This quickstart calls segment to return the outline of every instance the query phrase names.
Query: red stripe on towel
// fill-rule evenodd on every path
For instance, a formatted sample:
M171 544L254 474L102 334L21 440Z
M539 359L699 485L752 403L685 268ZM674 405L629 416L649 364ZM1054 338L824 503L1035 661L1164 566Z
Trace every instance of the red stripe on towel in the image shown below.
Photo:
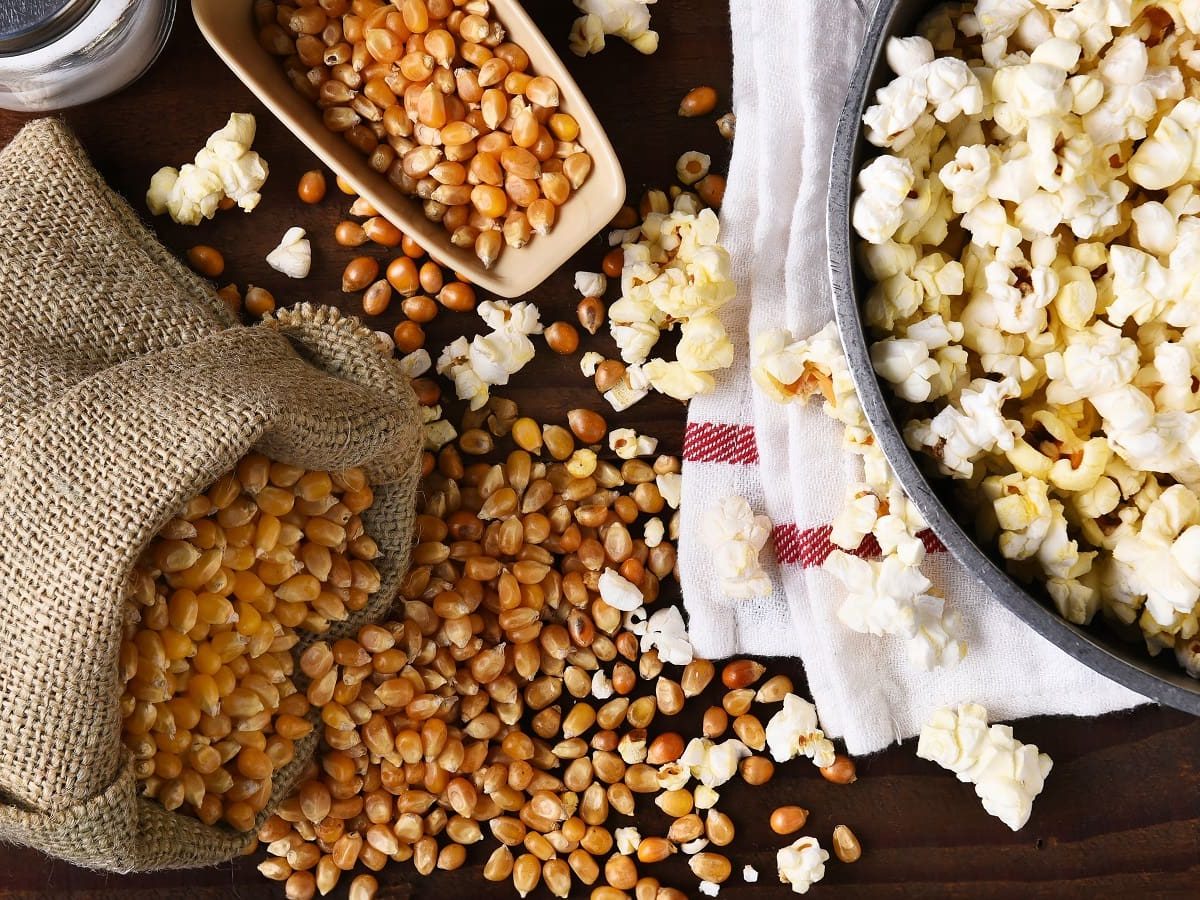
M759 459L753 427L748 425L734 425L698 422L688 422L684 437L683 458L688 461L753 465L758 463Z
M775 526L772 535L777 558L782 565L798 565L802 568L821 566L837 547L830 540L832 529L829 525L803 529L789 523ZM863 558L876 558L882 553L873 535L867 535L859 547L850 553ZM918 534L928 553L944 552L945 548L932 532L927 529Z

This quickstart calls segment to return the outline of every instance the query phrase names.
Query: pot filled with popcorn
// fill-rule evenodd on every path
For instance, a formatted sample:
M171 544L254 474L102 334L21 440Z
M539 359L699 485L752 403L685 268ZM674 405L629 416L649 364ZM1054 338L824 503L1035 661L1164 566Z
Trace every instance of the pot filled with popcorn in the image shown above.
M1200 165L1196 164L1200 102L1190 96L1188 60L1200 39L1200 7L1089 2L939 4L897 1L881 3L860 57L838 131L829 202L829 247L839 330L866 415L897 477L936 536L1013 613L1081 661L1149 698L1200 713L1200 435L1200 293Z

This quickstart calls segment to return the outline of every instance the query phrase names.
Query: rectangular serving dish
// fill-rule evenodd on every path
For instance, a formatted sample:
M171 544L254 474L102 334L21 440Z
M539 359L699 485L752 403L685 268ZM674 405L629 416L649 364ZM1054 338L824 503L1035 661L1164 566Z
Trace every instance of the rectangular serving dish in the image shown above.
M490 0L493 11L512 41L522 46L529 55L532 71L553 78L560 88L561 110L573 116L581 126L578 140L593 158L593 168L585 184L566 201L553 228L548 235L537 235L522 249L506 248L492 268L486 270L470 248L454 247L442 226L425 218L418 200L406 196L367 164L366 157L323 124L320 108L291 87L279 58L271 55L258 44L251 0L193 0L193 11L200 30L221 58L262 102L325 164L353 185L381 214L423 245L438 262L466 275L476 285L502 297L517 297L535 288L608 224L625 201L625 183L619 161L597 117L563 63L516 0Z

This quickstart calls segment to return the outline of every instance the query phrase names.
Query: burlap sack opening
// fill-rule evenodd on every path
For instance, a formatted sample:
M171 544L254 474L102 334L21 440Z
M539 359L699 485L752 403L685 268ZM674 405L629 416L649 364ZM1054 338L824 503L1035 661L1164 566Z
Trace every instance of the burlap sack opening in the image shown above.
M331 310L302 305L252 328L241 328L209 287L155 242L126 204L105 185L65 127L50 119L27 125L0 157L0 837L80 864L123 872L217 863L241 852L249 837L172 812L138 796L129 756L121 744L117 666L124 591L130 569L149 540L181 506L254 448L282 461L324 470L363 465L375 486L375 504L362 518L380 547L381 588L367 608L334 631L339 636L387 613L408 563L420 453L420 423L408 379L367 329ZM287 793L315 745L315 736L297 746L297 759L276 776L271 806Z

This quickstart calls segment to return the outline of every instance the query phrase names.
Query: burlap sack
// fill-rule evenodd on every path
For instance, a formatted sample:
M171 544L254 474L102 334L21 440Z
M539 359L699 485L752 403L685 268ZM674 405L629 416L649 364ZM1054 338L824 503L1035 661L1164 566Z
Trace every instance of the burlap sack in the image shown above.
M375 504L362 518L381 548L382 587L367 608L336 632L346 633L387 612L409 559L421 430L411 387L395 362L380 353L371 332L335 311L302 306L255 327L240 327L209 286L177 262L142 226L130 208L105 185L64 125L46 119L27 126L0 156L0 839L28 845L79 864L124 872L217 863L241 852L249 837L200 823L138 796L129 756L121 744L117 663L126 575L148 541L176 510L254 448L282 461L319 469L365 466L375 486ZM272 803L286 793L314 747L312 738L297 747L297 760L277 776Z

